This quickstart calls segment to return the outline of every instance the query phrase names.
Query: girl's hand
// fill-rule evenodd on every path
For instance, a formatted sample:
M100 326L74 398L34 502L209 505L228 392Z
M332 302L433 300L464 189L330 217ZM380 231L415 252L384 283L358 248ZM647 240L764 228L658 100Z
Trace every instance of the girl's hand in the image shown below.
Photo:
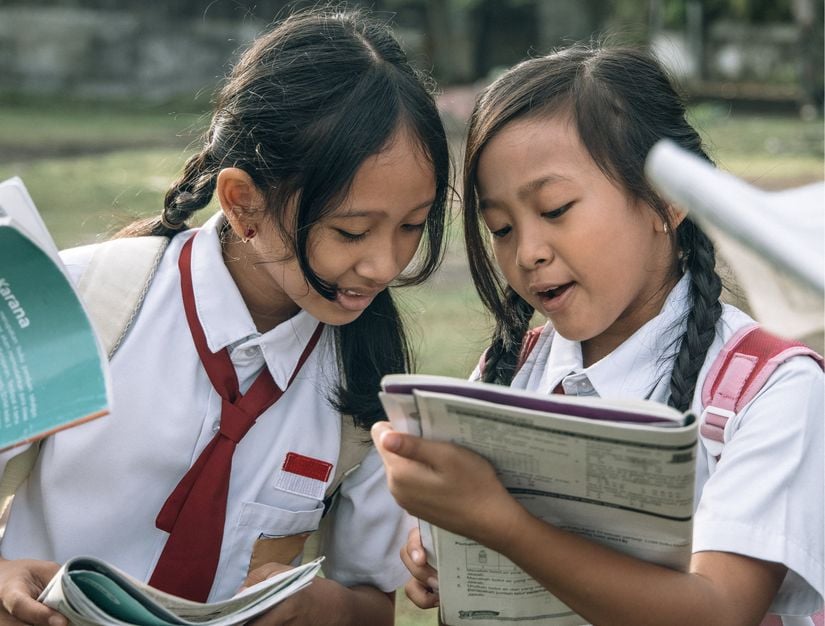
M64 616L36 600L44 588L59 569L59 564L46 561L19 559L21 560L0 560L0 623L4 626L27 624L41 626L68 626L68 621Z
M426 609L436 607L439 603L437 571L427 564L426 552L422 544L418 528L412 528L409 533L407 542L401 551L401 558L407 568L413 576L405 585L405 591L408 598L419 608Z
M509 534L514 528L514 520L525 511L508 493L498 479L491 464L479 455L465 448L449 443L432 441L394 431L388 422L377 422L372 428L372 437L385 465L389 488L398 503L412 515L428 521L439 527L469 538L495 549L507 544Z
M312 583L250 622L250 626L341 626L349 624L392 624L394 616L394 594L386 594L373 587L361 586L347 588L332 580L315 576ZM243 589L291 568L278 563L267 563L250 572L242 588Z

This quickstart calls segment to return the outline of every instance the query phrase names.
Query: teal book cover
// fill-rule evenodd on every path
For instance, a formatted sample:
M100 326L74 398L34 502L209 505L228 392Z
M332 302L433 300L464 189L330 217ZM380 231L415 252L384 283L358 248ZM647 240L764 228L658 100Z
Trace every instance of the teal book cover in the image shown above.
M108 413L106 361L102 358L93 329L77 294L63 270L52 257L9 220L0 220L0 450L44 437L56 431Z

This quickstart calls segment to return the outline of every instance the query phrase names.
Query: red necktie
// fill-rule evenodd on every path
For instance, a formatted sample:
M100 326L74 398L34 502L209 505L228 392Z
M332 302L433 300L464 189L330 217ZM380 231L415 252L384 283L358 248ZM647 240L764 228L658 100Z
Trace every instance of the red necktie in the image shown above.
M187 319L196 348L211 383L222 399L220 430L205 448L168 498L157 517L156 527L171 533L148 584L154 587L188 599L205 602L211 590L219 560L224 528L232 458L236 445L264 411L280 398L283 392L276 384L267 368L263 369L246 393L241 396L235 370L226 348L214 354L209 350L204 333L196 312L191 273L192 237L184 244L179 261L183 299ZM300 358L287 384L291 383L317 343L323 326L319 324Z
M557 394L566 395L565 392L562 381L560 381L554 389L552 393Z

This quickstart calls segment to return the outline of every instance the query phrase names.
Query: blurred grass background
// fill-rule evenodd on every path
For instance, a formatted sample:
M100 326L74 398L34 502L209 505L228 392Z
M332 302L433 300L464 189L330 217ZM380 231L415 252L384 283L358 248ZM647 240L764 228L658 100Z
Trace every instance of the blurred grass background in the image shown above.
M16 175L22 177L60 248L102 240L136 217L159 213L165 190L199 142L197 137L208 120L190 105L156 107L28 100L0 104L0 180ZM691 119L705 139L709 152L718 165L765 189L784 189L823 179L823 120L803 120L795 115L761 115L754 113L734 113L725 105L702 104L691 109ZM449 251L442 270L427 284L398 293L410 321L414 344L418 349L418 371L464 377L472 370L484 345L489 326L470 282L460 240L460 224L457 214L452 224ZM436 613L417 610L400 593L397 601L399 626L422 626L436 623ZM457 155L462 139L462 120L448 120ZM203 219L213 212L209 207L203 211Z

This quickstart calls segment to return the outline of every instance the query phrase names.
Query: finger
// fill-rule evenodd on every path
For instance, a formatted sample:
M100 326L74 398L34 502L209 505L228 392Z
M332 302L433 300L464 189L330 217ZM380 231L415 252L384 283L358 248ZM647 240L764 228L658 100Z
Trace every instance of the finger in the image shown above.
M420 552L424 557L423 563L416 563L411 557L405 546L400 553L401 559L405 566L412 575L415 578L425 585L432 588L437 586L437 573L426 561L426 556L422 548Z
M422 609L429 609L439 605L439 598L438 593L432 590L413 578L408 581L405 586L405 592L408 598L418 607Z
M425 565L427 558L426 553L421 538L419 527L416 526L410 529L405 547L411 561L417 565Z
M3 607L15 620L21 623L39 626L68 626L68 621L63 615L32 598L29 594L22 591L13 590L7 593L3 599Z
M392 429L388 422L376 422L371 429L371 434L377 450L383 461L388 477L395 477L404 476L419 479L428 471L429 467L417 460L400 456L384 446L385 441L392 444L395 436L405 436Z
M292 569L291 566L286 565L275 562L270 562L256 568L249 573L240 590L252 586L286 570Z
M388 422L376 422L371 430L373 441L380 452L387 452L411 460L432 466L432 461L443 457L447 444L425 440L423 438L398 432L392 429ZM381 454L385 459L387 455Z

